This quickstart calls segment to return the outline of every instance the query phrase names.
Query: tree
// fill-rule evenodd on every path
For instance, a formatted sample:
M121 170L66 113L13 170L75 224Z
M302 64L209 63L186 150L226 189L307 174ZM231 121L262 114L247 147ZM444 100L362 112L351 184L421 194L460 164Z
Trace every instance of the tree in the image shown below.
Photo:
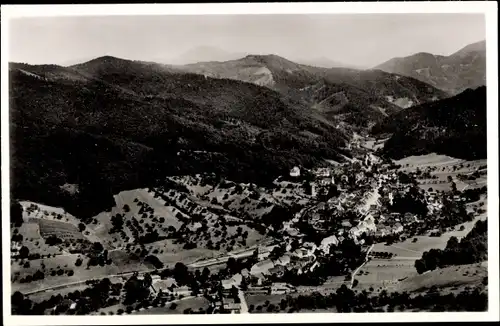
M23 223L23 209L21 205L18 201L12 201L11 199L10 210L10 223L14 224L15 227L20 227Z
M22 246L20 250L19 251L19 256L22 258L28 258L29 254L29 250L26 246Z
M454 236L452 236L448 241L446 246L446 250L453 250L458 249L459 245L459 243L458 239Z
M415 261L415 267L418 273L420 274L424 273L427 269L425 263L422 259L420 259Z
M125 204L123 207L123 210L126 212L130 212L130 208L129 205Z
M41 280L45 278L45 276L43 272L39 270L33 275L33 279L36 280Z
M252 255L252 260L256 262L258 262L259 254L259 248L257 247L254 251Z
M152 284L152 278L150 274L149 273L145 273L144 276L143 285L146 287L150 287Z
M78 226L80 232L82 232L86 229L86 225L82 223L79 223Z
M138 280L137 276L134 275L128 279L124 286L125 294L126 292L124 304L130 304L138 301L141 302L148 298L150 292L149 287L145 286L144 282Z
M188 270L187 266L180 262L177 262L175 266L173 271L173 275L176 281L179 285L183 285L188 284L189 276Z
M243 277L240 285L241 290L246 291L248 288L248 283L245 277Z
M202 271L201 275L203 279L204 280L208 280L208 278L210 275L210 270L206 267L204 268L203 269L203 273Z

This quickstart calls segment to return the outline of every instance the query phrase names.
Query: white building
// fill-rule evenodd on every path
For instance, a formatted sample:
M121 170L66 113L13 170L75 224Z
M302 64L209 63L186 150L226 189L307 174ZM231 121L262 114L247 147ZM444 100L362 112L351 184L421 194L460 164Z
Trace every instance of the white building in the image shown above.
M390 192L388 197L389 199L390 205L393 205L393 198L394 200L393 194L394 193Z
M290 172L290 176L293 177L299 177L300 175L300 170L299 168L295 166Z
M292 292L295 288L292 286L286 283L273 283L271 287L271 294L284 294Z
M316 172L316 176L319 177L329 177L330 175L330 170L326 168L321 168L323 169L318 169Z
M314 183L312 183L310 184L311 188L311 195L312 197L316 197L317 195L317 191Z
M331 236L323 239L321 243L320 248L325 254L329 253L330 247L333 245L337 246L339 242L336 236L334 235Z

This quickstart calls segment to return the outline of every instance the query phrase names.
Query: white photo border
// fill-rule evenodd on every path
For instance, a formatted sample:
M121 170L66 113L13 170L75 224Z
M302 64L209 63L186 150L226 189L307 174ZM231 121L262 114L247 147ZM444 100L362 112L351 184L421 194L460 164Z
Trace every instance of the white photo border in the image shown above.
M284 322L288 323L363 322L372 321L383 322L432 321L499 321L499 275L498 234L499 230L498 187L498 67L497 2L485 1L439 1L434 2L380 2L320 3L267 3L195 4L128 4L98 5L9 5L1 7L1 79L2 95L1 99L2 183L2 236L4 325L85 325L168 324L265 323ZM488 256L489 308L488 312L392 313L309 313L287 314L176 315L54 316L11 316L10 265L10 228L8 219L5 215L10 211L9 126L8 68L9 20L18 17L93 16L118 15L165 15L262 14L348 14L369 14L384 13L477 13L485 15L486 23L487 72L488 194L488 213L492 218L488 218Z

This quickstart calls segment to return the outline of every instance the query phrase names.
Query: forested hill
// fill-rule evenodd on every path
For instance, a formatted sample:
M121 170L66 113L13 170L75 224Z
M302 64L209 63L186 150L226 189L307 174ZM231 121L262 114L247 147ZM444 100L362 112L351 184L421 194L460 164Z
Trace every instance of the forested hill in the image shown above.
M393 134L385 144L382 153L392 158L397 159L413 155L420 155L434 152L464 159L479 159L486 158L487 141L486 118L487 114L486 105L486 86L475 89L469 89L453 97L407 109L388 117L382 122L372 127L372 133L376 135Z
M174 67L179 70L217 78L225 78L243 81L272 89L278 92L285 98L294 103L301 103L328 120L336 124L341 121L364 130L368 127L381 120L387 115L411 106L448 97L446 93L416 79L399 75L388 73L381 70L363 70L344 68L333 68L329 69L299 64L276 55L249 55L241 59L222 62L204 62Z
M10 104L12 197L65 207L70 213L82 218L94 215L113 204L113 195L122 190L150 186L162 180L167 175L212 172L236 181L263 183L269 182L295 165L311 166L327 158L342 160L346 137L331 125L315 118L309 110L284 103L277 92L270 89L234 80L207 78L201 75L180 73L155 64L128 61L111 57L102 57L89 63L68 68L53 65L37 66L10 64ZM73 192L68 192L67 184L72 185Z

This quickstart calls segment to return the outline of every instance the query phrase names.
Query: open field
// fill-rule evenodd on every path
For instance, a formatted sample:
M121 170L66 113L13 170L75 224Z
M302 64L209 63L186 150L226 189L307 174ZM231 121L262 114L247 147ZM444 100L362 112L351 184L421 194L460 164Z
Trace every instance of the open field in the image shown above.
M297 293L291 293L289 294L257 294L245 295L248 307L252 306L253 304L254 308L250 313L266 313L266 307L264 307L266 301L269 301L269 304L273 304L278 307L282 299L286 299L287 296L291 296L294 297L300 295ZM262 306L262 311L257 310L257 306ZM284 310L279 312L285 312Z
M33 223L25 222L22 226L17 229L19 233L23 236L22 246L26 246L31 254L38 254L43 255L54 254L58 254L62 253L62 249L56 246L50 246L45 243L45 239L40 235L40 228L39 223ZM14 229L10 231L13 233Z
M309 295L309 293L291 293L287 294L275 294L267 295L261 294L249 295L245 295L246 300L248 306L254 305L254 309L250 313L270 313L267 311L267 307L264 302L269 301L269 305L273 304L275 306L279 308L281 300L287 298L287 296L296 297L300 295ZM337 312L336 308L329 308L327 309L314 309L316 310L302 309L299 311L302 313L322 313ZM278 313L287 313L291 307L288 307L284 310L279 309ZM258 305L262 307L262 310L257 310ZM329 293L321 293L324 295ZM274 310L273 313L277 313ZM317 292L322 292L320 291L314 291Z
M101 243L108 249L120 248L132 241L134 237L130 228L124 225L122 229L126 238L122 238L119 233L109 233L113 226L111 222L111 217L117 214L123 214L123 220L125 222L134 218L138 219L142 228L146 225L154 225L156 230L160 236L166 235L165 228L171 226L178 228L182 223L175 217L173 208L169 206L165 206L164 202L160 202L161 199L155 198L145 189L137 189L133 190L121 192L115 196L116 205L112 208L110 212L103 212L94 217L98 223L87 226L94 231L97 236L101 239ZM136 198L145 203L154 210L154 214L143 213L139 214L140 208L136 202L133 202ZM163 224L158 221L160 217L164 218ZM127 212L124 208L126 204L130 208Z
M29 295L29 299L35 302L40 302L45 300L49 300L51 296L57 295L60 294L63 296L75 291L82 291L88 287L89 286L83 283L82 284L76 285L70 287L58 289L55 291L44 291L36 293Z
M395 243L389 246L384 243L376 243L373 248L373 252L391 252L394 256L390 259L371 259L360 271L355 277L359 282L356 288L361 289L382 287L388 290L394 290L398 288L399 280L405 279L405 283L410 283L413 278L419 275L414 267L415 260L420 259L423 253L432 249L444 249L450 237L454 236L459 239L467 235L472 229L478 220L485 220L487 217L487 212L478 216L472 221L463 223L455 227L455 229L444 233L439 237L421 236L417 236L407 239L403 242ZM485 207L487 207L487 199L483 196L479 202L485 202ZM460 231L460 226L464 226L464 230ZM412 242L414 238L418 238L416 242Z
M178 300L175 301L176 307L175 309L171 309L172 303L167 303L165 307L155 307L147 309L140 311L132 312L132 314L144 315L159 314L183 314L185 310L190 308L193 312L201 311L199 309L205 310L209 308L209 301L202 297L192 297L184 299Z
M70 238L79 239L86 239L92 242L100 241L99 239L88 227L83 233L78 230L78 226L81 221L74 216L68 213L63 208L49 206L28 201L20 201L20 203L23 208L23 219L27 222L40 224L41 235L44 237L50 236L52 234L59 236L60 235L65 235Z
M446 288L449 290L458 292L465 286L478 286L488 274L487 268L487 264L480 264L452 266L427 272L423 274L410 277L401 282L397 285L396 290L400 292L406 291L408 292L425 291L436 285L440 290Z
M78 228L71 224L66 222L61 222L52 220L48 220L36 218L30 218L28 222L31 223L38 223L39 227L40 233L43 238L47 238L51 236L56 236L64 240L67 239L71 240L86 239L83 235L78 229Z
M395 161L398 164L402 165L403 168L412 169L431 167L445 167L459 164L465 162L465 160L455 158L445 155L433 153L430 154L414 156L411 156Z
M448 176L452 177L457 186L457 189L461 190L465 188L475 188L487 185L487 176L483 175L475 180L471 180L461 181L457 179L458 174L468 175L481 168L487 165L487 159L468 161L455 158L444 155L440 155L434 153L425 155L407 157L403 159L394 162L401 165L401 170L407 172L414 172L418 169L422 171L428 170L432 176L438 177L433 179L419 179L420 188L427 189L431 188L434 190L446 191L451 189L451 184L448 180Z
M130 254L123 250L116 250L108 252L108 256L112 261L112 265L115 265L120 271L125 273L135 271L144 271L154 268L145 264L138 256L134 254Z
M361 268L355 278L359 283L352 290L368 290L372 288L376 291L384 288L388 290L394 287L399 280L407 277L417 275L417 273L414 267L414 259L399 259L397 258L389 260L381 259L372 259Z
M18 290L22 292L29 292L53 286L75 282L84 281L90 279L103 277L120 273L122 270L115 265L95 266L90 267L90 269L86 269L86 265L87 259L83 258L83 264L78 267L74 265L79 255L75 254L65 254L53 257L29 261L29 267L25 268L17 263L11 264L11 278L17 280L12 283L12 292ZM33 281L29 283L20 283L19 279L28 275L32 275L39 270L44 272L45 276L44 280ZM65 272L61 275L51 275L53 271L59 270L67 271L72 270L74 274L69 277ZM42 269L42 262L46 267Z
M299 294L307 295L316 292L318 292L324 295L327 295L331 293L336 291L342 284L349 286L351 281L345 281L345 276L336 276L330 277L325 281L325 283L319 286L297 286L296 289Z

